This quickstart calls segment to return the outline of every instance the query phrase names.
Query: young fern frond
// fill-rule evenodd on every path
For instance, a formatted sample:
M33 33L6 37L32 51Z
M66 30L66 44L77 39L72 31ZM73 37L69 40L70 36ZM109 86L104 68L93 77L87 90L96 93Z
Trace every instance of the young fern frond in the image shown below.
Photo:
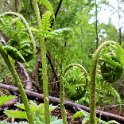
M12 96L2 95L4 96L0 96L0 106L1 106L7 102L15 98L16 97Z
M34 42L32 42L29 38L29 36L25 27L25 25L24 25L19 17L14 18L14 21L13 20L12 16L6 16L2 18L0 18L1 22L0 24L0 28L9 39L6 44L6 45L5 49L9 52L6 53L10 54L11 57L17 61L23 62L22 63L26 61L26 62L31 60L32 59L34 54L35 54ZM13 25L13 21L14 23L15 21L14 26ZM16 51L16 53L13 52ZM10 46L12 47L9 47Z
M79 64L71 64L66 67L61 75L60 80L60 103L61 111L63 122L63 124L67 124L67 120L66 113L64 105L64 84L63 80L66 73L70 68L76 67L80 68L83 73L84 71L84 74L86 78L86 83L88 81L87 78L88 80L87 75L88 77L86 69L81 65Z
M65 81L64 79L65 85L65 93L67 96L67 98L70 98L72 100L78 100L82 98L85 94L87 89L88 81L86 77L86 73L81 69L76 67L72 67L74 68L70 69L65 73L64 77Z
M6 12L2 14L1 13L0 18L10 15L13 16L13 15L16 16L21 19L21 20L25 26L29 34L30 38L31 41L33 46L32 50L33 52L33 56L36 52L36 47L34 39L34 37L31 30L30 29L29 25L25 18L20 14L15 12Z
M26 62L22 54L15 48L11 46L3 46L3 48L7 53L9 55L15 60L19 61L19 60L24 62L25 64Z
M45 39L48 35L50 30L50 24L49 20L50 22L51 13L52 12L48 11L42 16L42 21L41 18L39 8L36 0L32 0L34 9L36 14L37 21L39 29L39 32L38 33L40 42L39 43L42 50L41 55L40 53L41 57L42 67L42 71L43 87L44 97L44 101L45 107L44 105L45 113L45 122L46 124L50 124L49 108L49 99L48 95L49 97L48 84L48 79L47 70L47 66L46 51L47 53L46 48L46 44Z
M5 62L14 78L16 84L18 88L22 98L22 100L25 106L27 116L29 124L34 124L34 118L30 109L30 108L26 94L23 87L20 79L15 69L13 64L11 62L8 56L8 54L13 57L13 53L15 55L15 59L19 58L25 62L25 60L21 53L15 48L11 46L3 46L1 43L0 45L0 53L2 56ZM14 15L21 18L22 22L24 23L26 28L27 28L30 38L32 42L33 48L32 50L34 53L35 49L35 44L33 36L31 31L27 22L23 16L17 13L13 12L6 12L2 14L1 13L0 18L1 18L7 15ZM10 37L12 34L11 32ZM0 27L1 29L1 24Z
M20 79L14 67L14 65L10 62L10 58L9 60L7 53L6 55L6 52L3 47L1 43L0 46L0 54L1 54L3 58L11 73L12 74L16 84L18 88L22 98L22 100L25 106L26 112L28 118L29 124L34 124L34 119L31 111L30 108L26 94L23 87Z
M122 112L122 101L120 95L117 91L118 90L114 90L116 89L111 85L110 85L107 83L105 83L105 86L108 90L113 96L116 96L118 102L120 107L120 112Z
M42 15L41 23L39 32L40 34L40 36L41 34L43 38L47 38L47 37L50 33L51 28L50 27L51 23L50 25L51 12L49 11L46 12L46 13Z
M42 4L42 5L46 7L47 10L51 12L52 16L54 16L53 6L52 8L52 6L48 0L38 0L38 2Z

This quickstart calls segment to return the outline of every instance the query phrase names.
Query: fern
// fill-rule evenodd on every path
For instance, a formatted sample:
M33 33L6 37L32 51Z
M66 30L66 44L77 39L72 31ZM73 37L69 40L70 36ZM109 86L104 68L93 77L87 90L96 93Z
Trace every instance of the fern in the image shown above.
M123 62L124 55L124 51L122 47L117 43L114 45L110 45L110 47L107 47L102 50L100 60L102 60L106 61L112 65L117 66L124 66L124 60ZM116 59L111 59L114 57Z
M72 119L79 118L77 117L82 117L83 116L84 117L88 115L88 113L82 110L80 111L79 111L74 114L73 113Z
M44 116L41 116L40 113L37 113L35 117L35 124L45 124L45 121ZM63 124L62 121L62 119L58 119L58 118L54 116L50 116L50 124Z
M4 112L9 118L22 119L27 119L27 115L25 111L13 110L5 110Z
M30 61L33 57L34 53L33 54L34 50L34 42L32 42L32 36L33 38L32 33L30 33L30 35L27 32L27 30L25 26L22 22L22 20L18 17L15 18L11 16L7 15L8 16L0 17L0 31L1 29L8 38L8 40L6 44L5 49L6 50L8 55L9 55L14 59L17 61L24 62ZM30 29L29 28L28 32L31 32ZM29 37L29 35L30 36L30 40ZM12 12L11 14L13 14Z
M46 7L48 11L50 11L53 16L54 14L53 7L52 6L48 0L38 0L39 3Z
M44 104L39 104L39 105L35 102L34 101L30 101L30 107L32 112L40 111L40 114L44 114ZM23 110L25 110L24 104L17 103L15 106ZM56 107L56 106L49 105L49 108L50 112L54 110Z
M27 63L26 62L22 54L15 48L11 46L3 46L4 50L8 53L7 54L11 56L14 60L23 62Z
M83 72L80 68L74 67L72 69L68 70L65 74L64 78L65 86L65 93L67 96L69 98L73 100L78 100L82 98L84 96L87 89L87 82L88 84L87 79L85 72Z
M120 106L120 112L122 112L122 102L121 98L119 94L114 88L114 87L111 86L113 85L110 85L106 83L107 84L105 84L107 89L112 95L117 97L117 100Z
M45 38L49 37L51 28L49 27L51 26L50 21L51 13L52 12L48 11L46 13L42 15L42 17L41 22L42 22L40 26L39 32L39 36L40 35L44 38Z
M14 96L10 96L2 95L4 96L0 96L0 106L9 101L13 99L14 98L16 98Z
M44 124L43 123L45 124L44 115L44 111L45 113L44 108L44 104L41 104L37 105L37 103L33 101L30 101L30 107L31 111L34 115L34 117L36 124L42 124L40 123ZM23 110L24 111L18 110L5 110L4 113L10 118L23 119L27 119L27 116L25 110L24 104L17 103L15 106ZM50 105L49 108L50 113L52 111L57 107L55 106ZM51 117L51 121L55 122L59 121L59 122L61 121L56 118L53 119L53 117ZM60 123L55 123L58 124Z

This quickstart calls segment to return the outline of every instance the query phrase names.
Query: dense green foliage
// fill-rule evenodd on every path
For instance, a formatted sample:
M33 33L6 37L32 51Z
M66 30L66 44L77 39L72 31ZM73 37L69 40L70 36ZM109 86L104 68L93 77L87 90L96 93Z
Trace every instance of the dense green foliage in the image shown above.
M60 96L63 103L63 113L61 114L66 114L64 107L64 102L65 98L72 100L85 105L94 104L99 105L114 104L119 103L121 112L122 106L123 101L124 93L118 89L123 87L123 78L124 80L123 69L124 64L123 60L124 56L123 47L124 34L120 30L111 23L111 19L107 24L99 21L98 15L102 8L107 7L113 7L108 0L100 0L96 2L96 0L92 0L76 1L70 0L62 1L62 4L57 13L57 8L60 1L52 0L37 0L37 2L34 0L22 0L18 1L7 0L7 2L4 0L1 1L0 6L5 5L4 7L1 7L0 26L0 38L6 42L1 42L0 47L0 51L4 51L4 53L0 59L0 82L4 82L7 77L9 84L13 84L18 81L13 80L15 77L11 75L3 61L2 58L5 55L13 66L15 62L19 62L23 63L25 67L28 72L30 77L34 81L33 87L37 92L44 93L44 106L42 106L36 104L32 107L37 108L37 109L34 113L35 120L37 124L44 123L49 124L50 122L58 124L62 123L61 119L56 119L58 118L49 116L49 101L48 97L49 93L53 95ZM28 120L24 107L21 103L18 107L24 110L23 111L7 110L5 112L6 115L11 118L17 118L24 119ZM82 123L85 123L89 121L90 116L84 112L75 113L72 118L83 116L84 118ZM66 67L72 63L77 63L84 67L87 71L87 76L80 68L71 66L67 71ZM15 11L22 14L22 15L26 20L27 23L25 25L25 21L18 16L11 13L2 14L4 11ZM100 52L98 53L100 44L104 43L108 40L113 40L115 44L110 44L106 46L102 49L100 47ZM96 119L93 123L94 124L99 120L102 124L102 120ZM5 124L8 122L0 122L1 123ZM0 93L4 94L1 89ZM44 108L45 107L46 111L44 113ZM66 124L66 119L63 123ZM120 93L123 97L121 99ZM22 123L28 123L26 122L19 122ZM122 0L117 2L123 2ZM120 44L116 44L117 41ZM60 88L60 94L58 93ZM37 110L43 110L42 112ZM43 118L45 113L45 119ZM119 80L122 84L120 85ZM5 102L4 99L2 104ZM94 96L90 98L93 94ZM94 97L95 99L92 103ZM5 98L7 101L9 100Z

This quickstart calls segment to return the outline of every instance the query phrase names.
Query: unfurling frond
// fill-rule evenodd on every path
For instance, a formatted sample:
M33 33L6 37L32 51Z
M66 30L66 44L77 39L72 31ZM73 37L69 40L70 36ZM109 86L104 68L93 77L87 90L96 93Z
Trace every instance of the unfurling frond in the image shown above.
M20 52L15 48L11 46L4 46L4 50L8 53L6 54L10 55L14 60L19 61L26 62L24 58Z
M42 19L41 22L42 22L40 26L39 34L43 37L45 38L49 36L50 34L50 29L51 31L50 25L51 27L50 21L51 13L52 12L48 11L46 13L42 15Z
M52 15L54 15L53 7L52 6L48 0L38 0L38 2L42 4L42 5L46 7L47 10L51 12Z

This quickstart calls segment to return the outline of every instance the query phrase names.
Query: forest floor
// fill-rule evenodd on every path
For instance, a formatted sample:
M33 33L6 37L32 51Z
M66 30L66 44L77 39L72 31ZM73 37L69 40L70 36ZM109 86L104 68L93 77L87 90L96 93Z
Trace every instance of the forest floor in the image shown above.
M122 106L122 110L120 113L120 107L117 105L111 105L113 106L108 106L100 107L96 108L99 110L103 110L102 111L117 115L124 117L124 110ZM66 110L67 112L67 114L68 124L82 124L83 117L79 117L73 120L72 117L72 116L74 113L74 112L70 110ZM57 116L59 118L61 118L61 112L60 108L56 108L52 113L52 115ZM124 122L119 122L117 123L124 124ZM105 121L110 121L109 119L107 120L105 118ZM88 121L86 124L90 124Z
M113 105L111 106L106 106L98 107L97 110L98 110L114 114L120 116L124 117L124 109L122 105L122 110L120 113L120 107L117 105ZM83 121L84 117L79 117L75 119L72 119L73 114L76 113L77 110L76 110L71 107L70 108L66 108L67 116L68 124L82 124L82 119ZM61 116L61 110L59 106L57 107L56 107L54 111L51 112L51 115L54 116L58 117L59 119L63 118ZM4 114L2 110L0 113L0 120L7 120L10 122L10 119L8 120L5 115ZM105 121L110 121L110 119L106 117L104 118L103 119L101 115L101 119ZM90 124L89 121L89 120L84 124ZM119 122L120 124L124 124L124 122ZM14 105L12 108L13 109L15 109ZM109 120L106 120L107 119Z
M120 106L118 105L107 105L105 106L106 105L97 107L97 109L96 113L100 119L101 117L101 119L106 121L113 120L118 120L116 121L120 123L120 124L124 124L124 105L122 105L122 110L120 113ZM67 114L68 124L82 124L82 119L83 121L85 120L84 117L79 117L73 120L72 117L77 111L78 109L78 111L82 109L88 112L89 112L89 107L84 106L79 104L77 104L71 101L65 101L65 105ZM12 108L10 109L18 109L13 105L17 103L15 102L19 102L20 96L19 99L14 98L16 99L11 101L10 100L9 104L6 104L0 107L0 120L5 120L9 119L5 116L4 111L6 108L8 109ZM59 98L54 97L50 96L49 97L50 103L57 105L57 106L54 111L51 112L51 115L58 117L60 120L61 116L61 112L59 104ZM43 94L41 94L31 91L26 90L26 93L29 99L38 101L38 103L42 103L43 101ZM0 88L4 88L10 91L10 95L11 93L17 95L15 96L19 96L18 89L17 87L16 89L16 87L4 84L0 84ZM88 122L83 124L89 124L89 121L86 121Z

